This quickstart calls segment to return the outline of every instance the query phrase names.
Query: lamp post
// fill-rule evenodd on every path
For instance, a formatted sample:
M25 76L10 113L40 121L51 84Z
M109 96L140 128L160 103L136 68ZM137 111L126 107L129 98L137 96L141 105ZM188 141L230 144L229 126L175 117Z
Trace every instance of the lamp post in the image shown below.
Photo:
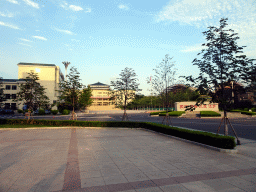
M65 61L61 63L63 63L64 64L65 68L65 81L66 79L67 73L67 69L70 63L71 62Z

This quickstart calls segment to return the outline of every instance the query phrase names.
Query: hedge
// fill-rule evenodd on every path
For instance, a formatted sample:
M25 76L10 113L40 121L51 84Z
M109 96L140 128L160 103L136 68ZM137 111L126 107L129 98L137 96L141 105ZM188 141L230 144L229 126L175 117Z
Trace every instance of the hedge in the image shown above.
M175 111L167 113L170 115L168 116L180 116L184 113L186 112L184 111ZM159 113L159 116L166 116L166 112L164 113Z
M200 111L201 118L202 117L217 117L222 115L218 113L213 111Z
M81 121L59 120L38 120L16 119L0 119L0 124L7 124L11 125L15 124L24 125L37 125L60 126L70 126L93 127L108 127L139 128L143 128L170 135L197 142L216 147L226 149L233 149L236 145L234 137L229 136L217 135L212 133L197 131L182 129L165 125L153 123L145 122L140 122L120 121L122 122L114 121L109 121L105 122L99 121Z
M150 115L159 115L161 113L166 113L166 111L160 111L158 112L151 112Z
M253 115L251 116L256 115L256 113L255 112L243 111L242 110L241 114L251 115Z

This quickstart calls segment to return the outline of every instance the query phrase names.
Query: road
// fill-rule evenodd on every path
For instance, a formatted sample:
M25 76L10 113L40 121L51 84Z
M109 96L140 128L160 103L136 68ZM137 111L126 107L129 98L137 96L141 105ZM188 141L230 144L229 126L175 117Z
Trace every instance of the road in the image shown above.
M194 119L171 117L172 125L174 126L200 130L216 133L222 119ZM256 140L256 118L249 117L247 118L230 118L230 122L231 122L234 128L237 133L238 137L247 139ZM78 120L83 121L122 121L122 112L114 112L100 113L100 114L96 112L96 114L90 114L78 113ZM133 113L131 112L127 114L130 121L147 122L162 123L163 117L150 117L148 113ZM35 116L34 119L43 119L54 120L52 119L61 120L68 120L71 116L48 115L46 116ZM24 116L0 116L0 118L24 118ZM222 125L220 132L220 134L224 134L224 126ZM229 134L234 136L233 130L229 127Z

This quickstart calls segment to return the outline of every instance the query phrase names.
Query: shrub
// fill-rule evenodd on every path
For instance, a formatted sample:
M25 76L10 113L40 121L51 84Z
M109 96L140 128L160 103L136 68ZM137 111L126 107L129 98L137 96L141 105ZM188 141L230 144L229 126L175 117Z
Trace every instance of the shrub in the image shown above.
M175 111L167 113L170 115L168 116L179 116L183 114L184 113L186 112L184 111ZM166 112L164 113L159 113L159 116L166 116Z
M256 112L256 107L254 107L252 108L251 109L252 112Z
M214 111L200 111L201 118L202 117L217 117L222 115Z
M70 110L66 109L65 108L62 112L62 115L66 115L70 114Z
M249 108L245 108L242 110L246 111L249 111Z
M45 115L45 110L43 109L39 109L38 114L41 115Z
M229 112L241 112L243 110L237 109L231 109L233 110L229 110Z
M158 112L151 112L150 115L159 115L159 113L165 113L167 111L160 111Z
M58 110L51 110L51 113L54 115L58 114Z
M256 113L255 112L243 111L242 110L241 114L251 115L253 115L251 116L256 115Z
M24 113L24 111L20 109L18 109L18 113Z

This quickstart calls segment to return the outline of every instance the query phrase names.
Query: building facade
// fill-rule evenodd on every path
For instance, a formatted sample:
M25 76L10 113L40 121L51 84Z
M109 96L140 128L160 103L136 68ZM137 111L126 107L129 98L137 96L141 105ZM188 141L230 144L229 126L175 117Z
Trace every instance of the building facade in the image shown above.
M59 93L57 90L59 90L59 84L63 79L64 81L64 77L60 70L59 66L57 66L54 64L49 64L31 63L19 63L18 66L18 79L25 79L31 71L38 74L39 80L38 82L45 88L46 88L46 94L49 98L50 102L50 104L56 103L58 99Z

